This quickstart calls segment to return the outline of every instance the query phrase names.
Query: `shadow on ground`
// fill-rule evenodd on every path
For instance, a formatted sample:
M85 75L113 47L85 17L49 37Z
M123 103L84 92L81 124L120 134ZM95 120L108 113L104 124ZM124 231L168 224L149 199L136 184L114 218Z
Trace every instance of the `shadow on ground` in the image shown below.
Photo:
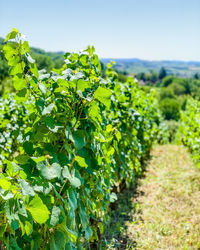
M137 245L136 240L128 236L128 224L132 223L135 224L138 220L142 221L141 212L139 207L139 203L137 201L137 197L140 197L144 195L144 193L138 190L139 185L141 179L145 177L145 173L140 177L135 184L128 188L123 190L123 192L119 193L117 203L113 204L112 208L110 212L110 219L109 223L105 227L100 249L113 249L117 250L118 249L122 250L129 249L135 249Z

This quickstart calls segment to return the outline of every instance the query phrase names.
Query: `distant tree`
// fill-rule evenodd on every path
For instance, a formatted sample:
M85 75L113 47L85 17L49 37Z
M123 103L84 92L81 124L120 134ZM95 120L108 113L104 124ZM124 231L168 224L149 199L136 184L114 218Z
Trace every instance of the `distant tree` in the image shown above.
M126 75L119 73L118 76L118 80L123 83L126 82L128 77Z
M100 61L101 66L101 70L104 71L105 70L105 66L103 62Z
M35 54L34 56L33 54L33 58L37 61L36 62L38 69L46 69L48 73L54 66L54 63L52 59L49 56L41 54Z
M200 77L198 73L195 73L193 77L195 79L199 79Z
M160 87L160 81L156 81L155 83L155 87Z
M0 48L0 81L1 81L10 74L7 72L9 71L9 67L5 58L4 57L3 52L1 50Z
M180 105L178 101L179 100L174 99L166 98L160 102L160 109L162 113L165 120L174 120L178 121L180 117Z
M194 85L193 90L191 94L194 98L198 98L199 100L200 94L200 87L198 85Z
M166 87L168 88L161 88L160 91L160 100L162 100L166 98L170 99L174 99L175 97L174 93L172 88Z
M181 110L185 110L188 98L188 96L186 95L180 95L179 97L178 95L178 99L181 109Z
M147 93L150 93L152 89L152 87L150 86L143 85L145 86L139 86L141 89Z
M13 86L12 79L9 77L7 77L3 79L0 84L0 96L4 93L11 93L15 91L14 87Z
M150 70L150 73L146 74L145 75L145 80L144 80L146 83L146 85L151 86L155 85L158 80L158 73L152 70Z
M149 80L153 83L151 84L155 84L155 83L158 79L158 73L152 70L150 71Z
M174 76L167 76L163 78L161 86L166 87L170 85L173 81L174 80Z
M145 81L146 80L146 76L144 72L139 72L141 73L136 74L136 78L139 80Z
M105 74L106 69L105 64L102 62L100 62L101 66L101 74L104 79L106 76L106 72Z
M45 51L39 48L31 48L31 54L39 54L44 55L47 53Z
M185 92L187 92L185 87L183 87L185 86L177 82L173 82L170 86L171 89L172 87L174 94L180 96L178 95L183 95L187 93Z
M36 60L36 63L39 69L43 69L43 68L47 70L48 71L53 70L51 69L56 68L57 69L62 67L64 63L64 61L63 52L47 52L41 49L37 48L31 48L31 53L32 57Z
M122 73L122 74L127 76L128 74L128 72L124 70Z
M192 79L179 79L179 83L183 86L184 86L185 90L186 88L185 94L191 94L193 90L194 85L193 84Z
M161 67L161 68L158 75L159 79L161 80L168 75L167 74L167 73L164 67Z
M57 58L59 59L55 59L54 62L54 66L56 69L60 69L63 65L63 59Z

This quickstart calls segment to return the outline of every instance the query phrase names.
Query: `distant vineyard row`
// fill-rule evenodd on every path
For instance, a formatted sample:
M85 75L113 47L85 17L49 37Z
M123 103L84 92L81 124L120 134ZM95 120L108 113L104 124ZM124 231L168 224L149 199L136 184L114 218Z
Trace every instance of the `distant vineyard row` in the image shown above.
M156 136L160 117L154 93L147 94L137 87L137 82L130 78L123 84L118 81L118 77L111 64L107 67L105 79L101 78L101 65L93 47L89 47L81 53L66 53L64 67L48 74L44 70L38 71L34 60L30 55L28 42L24 41L19 31L14 29L8 34L3 50L9 65L14 87L16 91L13 95L5 96L0 100L0 226L0 243L10 249L81 249L85 244L96 245L103 234L103 223L109 220L108 213L109 205L117 199L117 193L123 185L134 183L143 170L143 163L149 155L149 151Z
M200 167L200 101L192 99L189 99L187 103L186 109L185 111L181 113L180 125L179 130L179 136L182 142L185 146L189 148L193 158L198 167Z

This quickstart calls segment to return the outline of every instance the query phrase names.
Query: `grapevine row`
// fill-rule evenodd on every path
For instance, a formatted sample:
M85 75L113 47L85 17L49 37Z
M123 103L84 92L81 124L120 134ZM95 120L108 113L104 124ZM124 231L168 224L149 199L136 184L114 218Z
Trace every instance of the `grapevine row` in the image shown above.
M65 53L65 65L60 69L47 73L43 70L38 72L34 59L30 55L29 43L23 40L21 34L17 29L13 29L8 35L3 49L8 63L16 93L5 97L0 100L1 109L0 114L0 167L3 171L0 175L0 241L9 249L81 249L86 242L97 242L103 232L103 223L108 220L108 210L111 202L115 201L122 185L128 186L134 183L143 170L143 162L148 157L150 149L157 133L159 118L158 108L153 93L147 94L139 88L136 80L129 78L126 83L119 83L117 74L112 68L112 64L108 64L105 80L101 76L101 65L93 47L89 47L80 53Z
M200 125L200 102L197 100L191 99L187 101L187 103L186 110L181 113L181 117L180 122L179 131L178 135L183 144L184 145L189 148L190 151L195 162L199 167L200 165L200 148L199 144L200 140L200 129L199 131Z

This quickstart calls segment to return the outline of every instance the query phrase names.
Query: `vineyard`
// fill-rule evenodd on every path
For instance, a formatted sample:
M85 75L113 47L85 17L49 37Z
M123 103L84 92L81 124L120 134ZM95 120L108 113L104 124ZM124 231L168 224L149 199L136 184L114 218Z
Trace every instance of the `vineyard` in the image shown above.
M29 45L17 29L13 29L7 36L3 48L3 52L10 68L9 72L15 91L11 94L5 93L0 99L0 249L17 249L100 249L101 240L104 233L104 226L110 221L109 212L117 202L119 193L137 183L145 170L146 163L150 156L150 151L154 143L165 141L161 113L153 90L148 93L140 88L136 79L130 76L124 84L120 82L117 74L113 69L113 63L108 63L104 78L101 73L101 65L98 57L95 53L94 47L89 47L80 53L65 53L64 58L64 65L59 69L48 72L44 70L38 70L34 58L31 57ZM196 100L191 99L187 104L186 110L182 112L177 137L191 152L196 163L200 165L200 149L199 145L200 137L199 127L200 123L200 103Z

